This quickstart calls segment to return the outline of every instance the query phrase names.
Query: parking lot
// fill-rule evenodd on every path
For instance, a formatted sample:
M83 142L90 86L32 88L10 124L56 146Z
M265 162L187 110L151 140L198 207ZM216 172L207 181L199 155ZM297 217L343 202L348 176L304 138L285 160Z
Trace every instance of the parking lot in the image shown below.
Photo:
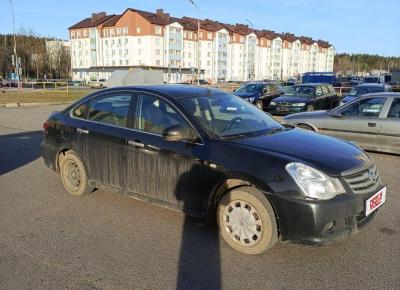
M63 188L59 177L45 166L40 156L41 130L42 123L51 111L58 110L64 106L41 106L20 108L0 108L0 289L27 289L31 288L54 289L199 289L310 289L314 288L349 289L398 289L400 282L400 189L399 169L400 165L400 156L385 154L368 153L376 162L383 180L389 187L386 203L370 226L354 236L327 246L316 247L288 244L278 244L265 254L254 256L243 255L233 250L219 238L217 231L207 227L199 221L185 216L179 213L121 195L100 190L82 197L70 196Z

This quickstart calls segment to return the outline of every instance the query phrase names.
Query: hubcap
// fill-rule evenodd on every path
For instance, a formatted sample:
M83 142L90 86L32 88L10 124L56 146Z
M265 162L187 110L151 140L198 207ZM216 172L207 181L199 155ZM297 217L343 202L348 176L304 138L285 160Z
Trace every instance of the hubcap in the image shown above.
M65 169L66 171L66 179L70 186L74 187L75 188L79 188L81 180L80 179L80 173L78 165L73 161L69 161L66 165Z
M236 200L231 202L225 207L223 215L223 220L224 228L230 237L236 242L243 246L252 246L259 242L261 238L263 232L263 228L262 221L259 214L255 208L250 204L244 201L240 200Z

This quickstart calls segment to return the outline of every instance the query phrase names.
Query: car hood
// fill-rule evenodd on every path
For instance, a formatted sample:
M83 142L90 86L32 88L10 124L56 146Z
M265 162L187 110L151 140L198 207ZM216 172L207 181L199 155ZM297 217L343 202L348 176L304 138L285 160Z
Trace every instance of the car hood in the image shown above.
M284 95L277 98L273 99L274 102L281 103L283 102L288 103L306 103L310 101L310 98L298 96L290 96Z
M322 171L331 176L340 176L342 172L351 170L357 167L363 166L365 161L356 158L365 153L358 147L352 144L335 138L296 128L267 135L257 137L234 140L233 142L248 149L259 151L260 153L278 156L285 158L290 162L301 162Z
M358 98L358 96L354 96L346 95L347 96L343 97L341 101L344 103L346 103L351 101L357 98Z
M235 93L235 95L236 95L243 98L257 97L260 94L256 92L252 92L254 93Z

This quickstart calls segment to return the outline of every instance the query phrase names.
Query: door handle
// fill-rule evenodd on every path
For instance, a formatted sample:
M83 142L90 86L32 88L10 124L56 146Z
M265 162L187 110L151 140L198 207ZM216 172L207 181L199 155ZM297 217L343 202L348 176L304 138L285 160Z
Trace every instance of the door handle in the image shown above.
M368 127L376 127L376 123L369 122L368 125Z
M85 129L77 128L76 130L78 133L87 134L89 133L89 131Z
M128 139L128 144L132 146L144 148L142 147L146 146L142 143L137 141L129 140Z

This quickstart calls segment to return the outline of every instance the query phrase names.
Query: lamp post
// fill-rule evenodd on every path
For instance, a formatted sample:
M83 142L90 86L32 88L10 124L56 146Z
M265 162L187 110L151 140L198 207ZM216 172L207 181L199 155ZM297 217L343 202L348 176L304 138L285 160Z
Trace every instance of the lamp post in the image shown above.
M11 0L9 0L11 6L12 14L13 27L14 47L14 58L16 71L16 75L19 82L19 66L17 54L16 49L16 40L15 25L14 12L13 1Z
M200 34L200 12L198 7L193 0L187 0L196 8L198 16L197 19L197 85L201 84L200 83L200 38L199 40Z
M251 65L250 70L251 68L251 75L254 81L255 77L255 58L254 56L254 61ZM245 19L245 21L249 23L249 24L251 28L253 34L254 32L254 28L253 24L249 19ZM258 61L260 61L259 58L260 54L258 52ZM259 71L260 69L258 65L258 67L258 73L260 73ZM257 51L260 52L260 49ZM255 50L254 53L256 53ZM248 53L247 56L248 58ZM254 55L255 57L255 54Z

